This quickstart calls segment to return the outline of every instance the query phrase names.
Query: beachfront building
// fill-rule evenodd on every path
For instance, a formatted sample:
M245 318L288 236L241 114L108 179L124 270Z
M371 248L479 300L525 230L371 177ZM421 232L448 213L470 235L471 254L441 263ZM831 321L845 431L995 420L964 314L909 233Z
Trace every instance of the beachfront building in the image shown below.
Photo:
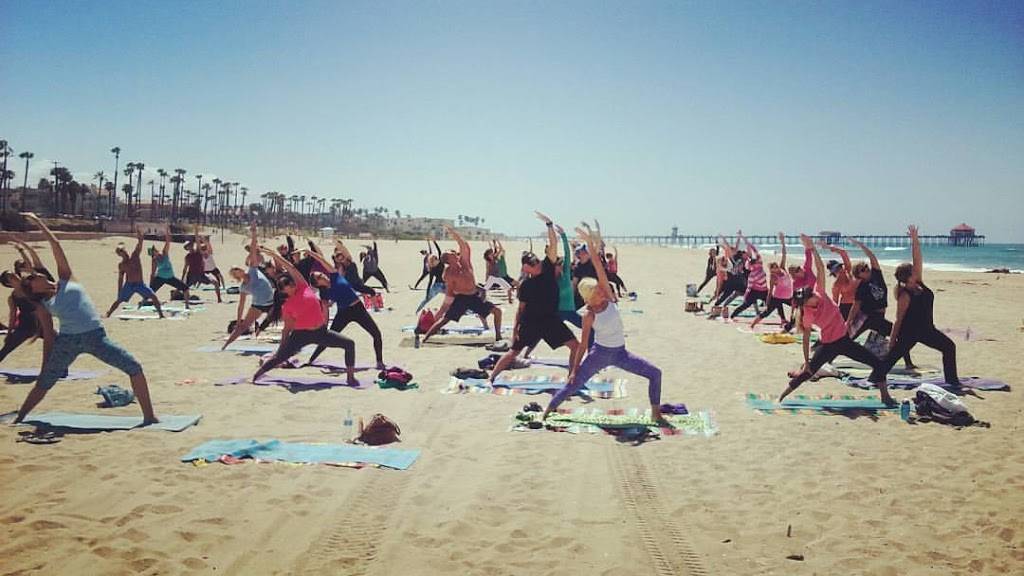
M444 226L446 225L455 227L455 223L453 219L418 217L405 216L393 220L395 231L399 234L421 236L426 237L431 235L439 239L444 238Z
M838 231L826 230L818 232L819 237L827 243L830 244L839 244L842 238L842 233Z
M965 223L961 223L950 230L949 239L949 244L960 246L972 246L976 244L978 239L975 228L970 226Z

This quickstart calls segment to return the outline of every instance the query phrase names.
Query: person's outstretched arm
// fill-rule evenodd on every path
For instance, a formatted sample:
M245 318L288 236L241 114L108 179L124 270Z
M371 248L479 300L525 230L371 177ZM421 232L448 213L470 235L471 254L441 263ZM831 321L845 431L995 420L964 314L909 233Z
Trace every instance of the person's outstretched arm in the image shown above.
M458 245L460 257L466 264L471 264L471 250L470 246L451 226L445 225L445 228Z
M557 240L554 225L550 218L536 210L535 213L540 220L544 222L547 229L548 241L545 250L546 257L551 263L555 263L557 260Z
M604 266L600 259L592 257L591 260L596 272L599 288L603 290L611 299L612 292ZM600 238L596 236L596 233L586 231L581 228L577 228L577 231L586 242L593 255L600 247Z
M786 262L787 256L785 236L784 232L779 232L778 236L781 248L781 261L780 266L784 273L786 271Z
M319 252L309 251L308 254L309 256L321 264L325 269L330 270L335 270L341 273L340 267L334 265L328 262L326 258Z
M165 232L164 239L165 240L162 252L163 257L167 258L169 255L171 241L170 226L168 223L165 228Z
M137 243L131 255L132 258L135 258L139 256L143 247L144 241L144 237L142 231L139 229L136 230Z
M53 254L57 264L58 278L65 281L70 280L72 276L72 272L68 261L61 245L59 241L40 218L35 213L22 213L23 216L38 227L47 239L50 244Z
M859 248L866 254L869 259L872 270L879 270L881 269L878 261L875 255L864 243L859 240L854 238L850 238L850 241Z
M801 240L805 248L805 251L809 251L813 259L816 271L816 284L818 289L818 293L822 295L827 294L826 290L824 274L824 266L820 256L814 246L813 242L810 237L804 234L801 234Z
M750 240L745 237L743 239L748 250L748 259L755 259L760 257L759 252L756 246L750 242Z
M908 228L908 233L911 239L913 264L912 277L919 282L923 280L923 259L918 230L917 225L910 225Z
M257 226L254 220L250 225L250 241L248 255L246 259L246 266L259 266L263 261L262 255L260 251L260 246L258 240L258 235Z
M265 254L273 258L278 267L287 271L294 283L298 287L304 287L308 284L305 279L292 263L283 258L275 251L265 247L261 247L260 250Z

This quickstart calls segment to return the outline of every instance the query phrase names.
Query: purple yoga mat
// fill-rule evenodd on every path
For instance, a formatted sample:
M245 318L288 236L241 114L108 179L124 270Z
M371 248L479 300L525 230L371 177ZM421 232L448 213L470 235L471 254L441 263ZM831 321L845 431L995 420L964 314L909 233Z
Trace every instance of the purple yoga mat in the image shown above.
M332 371L346 371L345 363L327 360L317 360L308 367L319 368ZM306 361L302 360L297 357L292 358L283 362L275 368L292 369L307 367ZM356 372L378 370L375 365L356 365L354 368ZM260 358L264 362L269 360L272 355L271 353Z
M282 386L293 392L341 387L364 389L369 386L361 380L358 386L350 386L344 378L334 378L327 376L314 376L310 377L297 375L279 376L271 376L265 375L254 385L267 386ZM240 376L217 382L217 385L232 385L249 383L250 376Z
M12 380L25 380L38 378L40 370L36 368L4 368L0 370L0 375L5 376ZM81 371L69 371L67 375L60 379L65 380L81 380L94 378L101 375L101 372Z

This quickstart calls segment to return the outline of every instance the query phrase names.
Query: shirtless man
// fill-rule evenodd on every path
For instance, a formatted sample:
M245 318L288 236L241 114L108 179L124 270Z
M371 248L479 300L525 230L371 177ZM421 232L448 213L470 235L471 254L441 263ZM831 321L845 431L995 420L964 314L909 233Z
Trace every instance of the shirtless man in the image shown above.
M450 321L458 321L468 309L483 317L493 315L496 341L501 340L501 310L485 300L478 294L471 259L471 247L452 227L446 225L445 229L459 245L459 254L445 253L442 257L447 266L443 274L443 280L448 291L453 297L453 301L443 316L439 318L423 337L424 343Z
M152 300L160 318L164 318L160 301L154 292L144 283L142 267L140 256L144 240L141 230L136 230L137 244L130 256L122 243L118 245L115 251L121 258L118 268L118 296L105 315L108 319L121 303L129 301L132 295L137 293L145 300Z

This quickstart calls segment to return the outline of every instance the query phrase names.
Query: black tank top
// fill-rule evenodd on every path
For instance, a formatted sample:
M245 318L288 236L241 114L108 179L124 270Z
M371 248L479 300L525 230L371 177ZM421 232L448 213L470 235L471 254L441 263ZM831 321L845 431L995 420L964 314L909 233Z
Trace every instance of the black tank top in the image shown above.
M27 298L11 295L18 314L18 324L16 328L19 331L30 331L34 332L38 329L35 311L35 304Z
M919 283L920 293L906 288L901 289L910 296L910 301L901 326L901 333L908 334L918 334L934 328L933 314L934 296L933 292L923 283Z

